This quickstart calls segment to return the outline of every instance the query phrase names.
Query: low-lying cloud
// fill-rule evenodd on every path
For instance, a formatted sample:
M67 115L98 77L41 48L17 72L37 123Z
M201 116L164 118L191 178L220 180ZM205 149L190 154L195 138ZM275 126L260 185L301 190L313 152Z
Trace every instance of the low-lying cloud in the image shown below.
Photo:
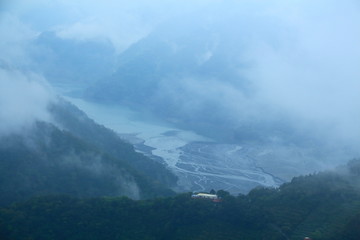
M332 0L256 1L244 0L240 1L202 0L187 2L175 0L169 1L138 1L134 2L109 0L103 1L37 0L29 4L21 3L8 9L37 31L53 30L59 37L81 41L100 39L109 39L119 54L136 42L152 34L160 33L159 38L171 45L174 52L180 52L195 42L199 45L190 49L193 53L196 64L203 65L215 58L219 59L237 73L237 79L215 76L205 79L196 75L177 78L172 76L167 79L160 79L158 94L163 94L177 103L177 107L190 114L212 101L216 101L228 112L235 125L244 120L255 121L261 118L275 121L285 115L298 123L299 129L303 125L310 126L314 129L323 129L324 136L330 135L336 139L360 145L360 126L357 121L360 116L360 65L360 3L355 0L336 1ZM245 81L247 90L243 91Z
M248 76L255 84L258 91L258 97L266 102L271 106L275 106L293 115L299 121L309 121L317 128L324 128L328 133L332 133L336 136L338 141L346 140L353 143L360 144L360 125L356 122L360 115L360 97L359 93L360 87L360 44L360 18L359 14L360 6L357 1L345 1L340 3L333 1L318 1L314 3L304 2L298 3L297 8L290 8L291 12L284 12L289 9L284 9L273 17L279 17L282 21L292 32L285 37L278 38L276 45L260 44L251 46L247 54L248 58L253 64Z
M54 95L47 84L45 79L40 75L33 72L29 69L32 63L32 61L28 54L28 50L31 46L30 42L38 34L28 26L22 22L15 16L6 13L1 15L0 20L0 34L3 38L0 42L0 50L1 54L0 59L0 136L16 132L21 133L24 129L30 127L36 120L51 120L47 108L49 103L54 100Z
M25 73L18 71L7 70L2 68L0 71L0 135L2 135L16 132L20 132L29 127L36 121L50 121L50 116L47 110L48 105L53 99L51 92L46 86L45 88L44 80L38 75L31 73Z
M1 34L0 49L1 53L0 58L0 64L9 66L14 67L23 67L32 63L28 56L27 51L30 47L30 42L37 36L37 32L33 30L27 25L20 20L15 16L11 14L7 13L0 13L0 36Z

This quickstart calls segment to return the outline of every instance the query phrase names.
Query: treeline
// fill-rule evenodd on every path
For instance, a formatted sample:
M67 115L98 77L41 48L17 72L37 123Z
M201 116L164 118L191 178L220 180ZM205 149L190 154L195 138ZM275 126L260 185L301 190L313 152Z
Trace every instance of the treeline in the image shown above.
M79 199L67 196L51 196L35 198L25 202L17 203L0 210L0 233L3 240L42 239L68 239L72 240L89 239L155 239L269 239L279 240L284 239L303 239L306 235L315 240L349 239L360 239L360 196L358 183L359 177L359 161L351 161L349 165L335 172L329 172L295 178L289 183L282 185L279 189L260 188L254 189L247 195L232 196L225 191L217 191L223 202L217 203L204 199L192 199L190 192L172 197L135 201L128 198L109 197L86 199Z

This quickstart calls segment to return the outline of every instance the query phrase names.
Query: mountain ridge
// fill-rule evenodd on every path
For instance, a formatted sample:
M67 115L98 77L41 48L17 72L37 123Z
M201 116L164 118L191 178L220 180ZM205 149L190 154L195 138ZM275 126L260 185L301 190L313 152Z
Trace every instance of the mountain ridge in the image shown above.
M161 164L140 154L135 152L131 145L121 140L117 134L106 128L97 124L86 116L82 111L62 100L52 105L50 110L54 123L37 121L33 126L20 134L16 133L1 137L0 158L0 176L1 193L2 197L0 204L5 205L15 201L23 200L36 195L57 194L68 194L79 197L112 196L128 196L135 199L147 198L162 195L173 195L173 191L169 189L176 183L176 177Z

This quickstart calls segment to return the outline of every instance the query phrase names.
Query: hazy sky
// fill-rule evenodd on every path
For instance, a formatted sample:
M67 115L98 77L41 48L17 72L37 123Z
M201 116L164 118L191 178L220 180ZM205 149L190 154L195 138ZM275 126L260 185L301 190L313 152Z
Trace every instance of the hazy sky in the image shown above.
M229 38L234 40L233 47L239 44L240 53L241 62L247 64L248 68L239 68L239 74L251 81L256 91L256 95L242 107L235 103L245 102L243 94L234 83L212 80L205 91L197 82L190 79L178 83L187 91L200 99L214 98L224 96L221 100L231 111L240 112L256 104L274 107L274 111L283 111L302 122L310 122L315 125L327 128L337 136L346 140L360 142L360 54L360 2L356 0L337 1L333 0L237 0L221 1L210 0L182 1L178 0L162 1L126 1L106 0L102 1L78 0L26 0L1 1L0 30L2 38L0 44L1 62L15 68L27 66L31 60L27 57L28 43L41 32L47 30L55 31L60 37L82 41L107 39L113 44L118 54L162 25L174 26L173 31L186 31L187 27L179 29L175 26L189 26L202 24L204 28L220 29L223 36L216 41L225 41ZM3 71L1 78L2 90L7 86L4 78L21 78L18 88L28 88L25 84L36 84L24 73L9 74ZM212 51L205 52L204 59L211 57ZM2 97L3 105L9 98ZM31 100L40 101L29 94Z

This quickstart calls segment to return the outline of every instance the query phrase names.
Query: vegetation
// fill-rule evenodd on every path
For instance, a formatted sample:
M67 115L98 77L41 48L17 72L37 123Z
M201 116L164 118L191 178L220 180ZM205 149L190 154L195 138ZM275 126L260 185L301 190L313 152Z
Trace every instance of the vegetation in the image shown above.
M37 122L33 127L20 134L7 135L0 138L0 207L16 201L22 201L35 196L54 194L66 194L76 197L127 196L134 199L142 199L175 195L170 188L176 184L177 178L160 163L148 158L134 150L133 146L121 140L115 132L97 124L75 107L61 100L58 104L54 105L51 110L55 123Z
M172 197L136 201L125 197L109 197L86 199L79 199L67 196L53 196L34 198L28 201L13 204L0 210L0 229L3 239L130 239L274 239L303 239L306 235L315 240L328 239L360 239L360 194L358 185L354 184L360 177L356 168L360 166L360 161L352 161L348 166L340 169L336 172L329 172L295 178L289 183L282 185L279 189L259 188L255 189L247 195L231 196L225 191L221 190L216 193L222 196L222 202L217 203L204 199L192 199L190 192Z
M177 195L167 188L175 184L176 178L161 164L136 153L131 145L123 142L114 132L95 123L79 110L65 102L61 102L51 109L55 124L39 122L30 130L0 138L0 239L9 240L49 239L53 240L62 239L78 240L83 239L95 240L100 239L180 239L275 239L302 239L306 235L315 240L350 239L360 239L360 160L354 160L332 172L327 172L298 177L278 188L256 188L247 195L231 196L228 192L220 190L215 193L223 200L217 203L204 199L191 199L191 192Z
M136 153L132 145L121 140L115 132L96 123L91 119L87 117L85 113L69 103L61 100L58 104L52 106L51 112L56 121L62 127L63 127L77 137L116 158L130 168L136 169L136 171L142 175L148 177L147 181L157 185L164 185L161 187L171 187L176 185L177 177L167 170L165 166L162 164L146 157L140 153Z

